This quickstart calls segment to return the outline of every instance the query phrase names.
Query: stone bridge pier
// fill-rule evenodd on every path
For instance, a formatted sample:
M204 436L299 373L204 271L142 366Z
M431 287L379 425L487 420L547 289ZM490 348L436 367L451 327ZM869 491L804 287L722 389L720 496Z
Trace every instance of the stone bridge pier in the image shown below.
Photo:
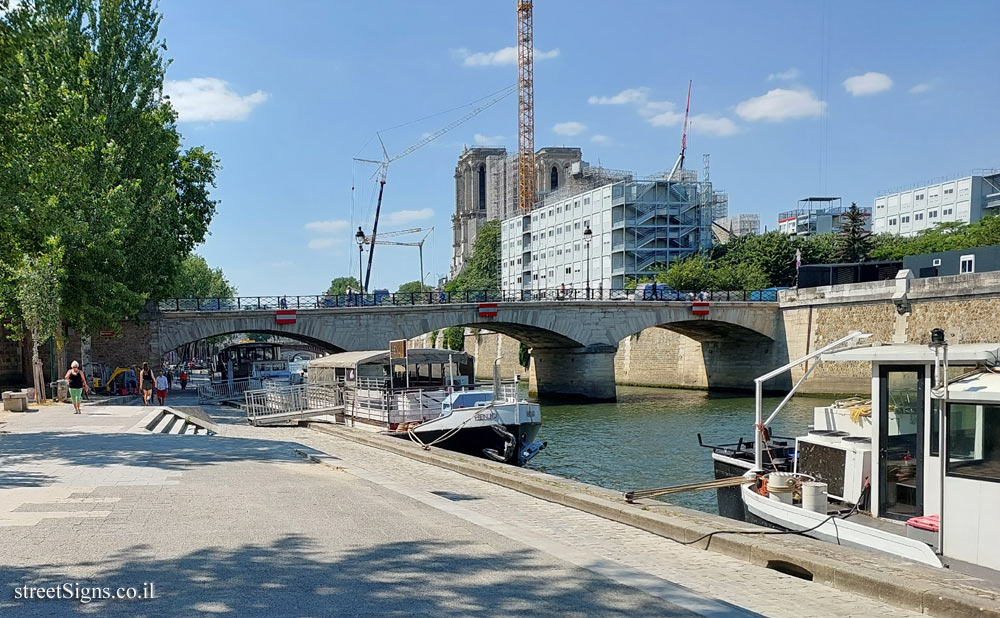
M479 328L508 335L530 346L532 354L530 391L541 398L615 401L615 356L620 341L656 325L704 342L716 342L719 353L713 363L717 374L726 375L728 362L772 366L779 319L776 303L744 302L713 303L710 316L694 315L689 302L531 301L499 304L496 316L480 316L478 304L320 308L299 311L293 324L277 324L275 310L160 312L154 318L155 343L160 355L190 342L213 336L243 332L271 333L303 341L331 351L387 349L391 340L414 338L426 333L455 326ZM726 343L740 344L737 354L730 354ZM754 354L765 353L769 358L755 363ZM653 351L654 358L668 350ZM481 364L493 359L477 359Z

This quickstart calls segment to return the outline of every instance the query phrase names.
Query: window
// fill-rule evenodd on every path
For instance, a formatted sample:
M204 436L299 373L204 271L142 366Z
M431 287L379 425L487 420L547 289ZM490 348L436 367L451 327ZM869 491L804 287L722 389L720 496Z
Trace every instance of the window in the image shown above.
M895 218L890 218L889 221L889 225L896 225L897 223L897 219Z
M938 214L937 210L933 210L927 212L928 219L937 218Z
M558 188L559 184L558 170L556 166L552 166L550 176L551 185L551 189L554 190Z
M572 274L572 268L571 266L567 266L566 268L565 266L565 274Z
M557 214L561 214L562 210L562 208L561 206L556 208L556 212Z
M563 233L563 229L560 227L556 229L557 234L561 235Z
M950 189L945 189L944 192L945 195L952 194L954 193L954 189L952 188Z
M481 164L478 171L478 207L481 211L486 209L486 195L487 191L486 184L486 168L484 164Z
M550 217L553 216L553 209L550 208L548 212L548 213Z
M1000 406L951 403L948 405L947 430L947 451L948 455L947 474L952 476L995 481L1000 481Z
M535 241L539 240L538 239L538 235L537 234L533 234L532 236L532 240Z
M539 275L536 274L532 275L532 280L538 281L538 276Z
M553 237L554 233L552 229L548 230L548 237Z
M523 277L519 276L516 278L516 282L518 283L522 283L522 278Z
M563 255L562 254L562 249L557 249L556 251L556 255L559 256Z
M590 223L589 220L584 220L584 222L583 223L585 228L589 228L590 227Z
M517 258L516 263L518 265L520 265L522 263L522 259L521 258Z
M910 222L910 216L906 215L908 216L902 216L901 219L901 223L905 224Z
M877 204L876 207L876 209L881 209L885 207L885 205L883 204Z
M960 273L964 274L969 273L975 273L975 254L970 254L961 256L960 261Z
M932 260L932 266L936 267L941 266L941 260L942 259L936 258Z
M922 213L917 213L914 215L914 219L915 221L919 221L923 220L924 216L924 214Z
M953 213L953 209L951 208L946 208L948 209L943 209L943 210L942 214L945 216L950 215Z
M587 205L591 203L591 199L589 197L585 197L582 204Z
M574 229L578 230L579 228L580 230L580 222L576 222L574 225Z
M541 213L540 214L540 219L544 219L545 217L545 213L543 212Z
M548 276L551 277L555 276L554 275L554 271L553 270L549 270L548 272Z
M925 199L925 195L921 194L919 194L915 195L915 201L920 201Z

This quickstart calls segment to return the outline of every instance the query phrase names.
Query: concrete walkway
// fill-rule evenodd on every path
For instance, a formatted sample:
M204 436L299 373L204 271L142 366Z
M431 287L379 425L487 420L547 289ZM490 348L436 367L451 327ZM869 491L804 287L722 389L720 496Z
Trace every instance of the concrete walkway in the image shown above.
M151 409L87 407L79 417L65 404L25 414L1 413L0 442L0 616L52 616L86 614L141 616L224 614L235 616L468 616L850 616L904 617L916 614L719 555L676 544L654 535L394 454L302 428L255 428L244 425L234 411L209 410L221 425L217 437L148 435L134 427ZM68 599L22 599L24 587L135 587L140 594L153 583L154 600L80 602ZM171 404L190 405L193 397L171 394ZM317 455L326 465L308 462L302 453Z

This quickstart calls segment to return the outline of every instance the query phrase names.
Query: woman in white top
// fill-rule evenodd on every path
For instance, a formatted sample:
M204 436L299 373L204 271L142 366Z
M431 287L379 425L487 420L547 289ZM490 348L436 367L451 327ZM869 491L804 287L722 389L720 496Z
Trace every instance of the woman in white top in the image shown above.
M161 370L155 382L156 395L160 405L165 405L165 399L169 385L166 377L163 371Z

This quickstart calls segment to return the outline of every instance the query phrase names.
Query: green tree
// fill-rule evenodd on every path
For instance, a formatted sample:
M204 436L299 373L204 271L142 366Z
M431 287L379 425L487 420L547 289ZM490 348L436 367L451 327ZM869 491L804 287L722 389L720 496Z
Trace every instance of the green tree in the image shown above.
M720 260L723 264L746 263L755 265L757 269L766 276L770 286L790 286L794 284L796 276L795 259L796 248L789 236L776 230L758 235L749 235L736 238L726 244L724 253Z
M361 291L361 286L357 279L353 277L337 277L331 281L331 283L326 292L326 295L331 296L346 294L348 289L356 293Z
M802 264L821 264L836 263L841 261L840 239L838 233L828 233L801 238L797 238L792 241L793 247L801 251Z
M229 298L237 295L237 288L227 280L221 268L211 268L203 257L193 254L182 261L179 269L166 293L168 298Z
M407 294L414 293L429 292L433 290L431 286L424 284L423 286L418 280L401 284L397 290L396 294Z
M523 342L519 342L518 359L519 365L525 369L529 368L530 364L530 348L527 344Z
M870 258L872 243L870 237L870 232L865 229L869 218L852 202L851 206L843 216L843 221L838 239L838 257L840 262L853 263L866 261Z
M16 270L14 276L17 283L15 294L20 306L24 329L14 329L13 336L18 339L29 334L31 342L33 375L38 402L45 401L45 384L39 352L39 345L51 336L55 340L60 339L60 304L61 250L53 242L48 253L37 256L23 256L21 265Z
M444 334L444 343L446 348L451 350L460 351L464 351L464 327L458 326L446 328Z
M655 282L666 284L676 290L687 291L693 291L712 290L716 289L714 266L709 256L704 254L696 254L685 259L673 262L669 268L659 270L654 277Z
M14 296L11 275L21 256L41 253L48 238L58 237L67 274L62 282L61 320L80 329L100 327L137 314L147 299L165 296L185 258L205 237L217 203L208 196L219 164L214 154L198 146L182 150L174 111L162 92L165 68L164 45L158 34L160 18L151 0L40 0L21 4L0 16L0 165L0 233L4 238L0 253L0 315L9 326L24 319Z
M500 237L501 229L499 220L492 220L482 224L478 231L472 254L460 274L447 283L445 289L450 292L461 291L495 291L499 289L498 274L498 269L500 258Z

